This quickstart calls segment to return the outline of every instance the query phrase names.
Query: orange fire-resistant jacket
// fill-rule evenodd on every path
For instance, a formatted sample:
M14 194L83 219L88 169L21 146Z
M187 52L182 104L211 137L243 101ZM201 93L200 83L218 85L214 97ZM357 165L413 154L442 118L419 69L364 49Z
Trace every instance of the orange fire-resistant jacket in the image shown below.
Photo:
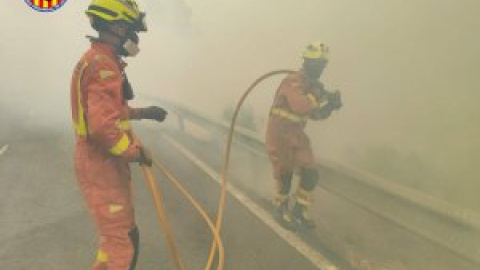
M310 145L310 141L304 130L310 113L324 102L323 98L312 94L318 91L310 91L310 87L318 87L318 85L309 85L303 71L301 71L288 75L281 83L276 93L270 112L266 135L266 146L272 165L275 179L279 182L283 174L293 171L299 168L311 168L315 166L314 156Z
M138 118L138 111L129 108L123 94L124 77L123 72L124 64L116 55L113 47L97 42L93 42L90 49L85 53L76 66L71 83L71 97L72 117L76 136L75 157L75 168L79 187L86 200L90 212L100 234L100 245L93 269L123 270L128 269L134 258L134 244L129 236L135 227L132 193L131 188L131 175L128 162L133 161L139 154L139 143L133 138L128 119Z

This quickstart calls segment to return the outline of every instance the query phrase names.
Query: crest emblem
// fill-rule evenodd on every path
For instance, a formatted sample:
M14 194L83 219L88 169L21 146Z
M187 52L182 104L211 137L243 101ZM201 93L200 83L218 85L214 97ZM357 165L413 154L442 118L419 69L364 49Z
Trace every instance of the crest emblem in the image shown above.
M52 12L58 9L64 5L67 0L25 0L26 3L33 9L40 12Z

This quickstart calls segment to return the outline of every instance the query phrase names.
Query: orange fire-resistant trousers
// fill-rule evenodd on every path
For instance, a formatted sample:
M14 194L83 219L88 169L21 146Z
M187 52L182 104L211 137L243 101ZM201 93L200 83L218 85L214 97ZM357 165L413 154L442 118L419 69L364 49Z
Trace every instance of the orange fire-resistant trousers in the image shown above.
M273 175L277 183L277 188L281 190L281 179L284 174L298 171L300 169L306 169L315 168L315 160L308 136L305 134L303 124L295 123L273 116L271 116L267 127L266 138L266 146L273 169Z
M119 157L112 156L96 148L95 145L90 144L85 140L77 140L75 156L75 165L78 183L88 205L88 208L97 228L100 233L100 238L99 249L93 270L128 270L132 262L135 247L133 243L132 234L136 229L134 221L134 216L130 175L130 171L127 162Z

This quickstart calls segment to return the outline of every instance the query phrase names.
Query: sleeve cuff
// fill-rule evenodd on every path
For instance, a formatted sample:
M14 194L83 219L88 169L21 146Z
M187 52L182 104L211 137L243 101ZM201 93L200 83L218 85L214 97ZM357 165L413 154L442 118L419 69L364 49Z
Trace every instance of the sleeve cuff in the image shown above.
M310 102L311 102L314 107L317 107L319 104L316 98L313 94L309 93L308 95L307 93L307 97Z

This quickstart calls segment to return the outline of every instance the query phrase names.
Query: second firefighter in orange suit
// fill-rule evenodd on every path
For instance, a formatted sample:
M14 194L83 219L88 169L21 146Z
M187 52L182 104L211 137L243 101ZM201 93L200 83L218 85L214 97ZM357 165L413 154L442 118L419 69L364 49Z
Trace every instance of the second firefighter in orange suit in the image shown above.
M316 225L306 213L312 199L312 193L317 183L319 177L315 165L314 155L311 148L310 141L304 130L308 119L318 120L328 118L333 110L337 110L341 107L340 92L327 92L318 80L327 63L327 48L322 42L313 42L307 46L303 54L304 62L301 70L289 75L283 80L278 89L271 108L266 135L266 145L272 166L277 188L274 200L276 206L275 213L275 218L286 228L294 230L300 225L311 229ZM292 178L295 171L300 173L300 182L294 195L295 202L292 210L288 209Z
M143 20L145 15L140 11L134 0L93 0L86 11L92 26L99 34L99 38L91 38L91 47L83 56L77 64L71 81L71 94L72 116L76 132L75 165L77 181L99 233L99 247L93 267L94 270L134 270L139 249L139 232L135 223L129 163L136 162L151 166L151 159L146 151L133 136L129 119L153 119L162 122L166 116L166 111L159 107L153 106L145 108L130 108L126 102L133 98L133 91L124 72L125 65L120 57L135 56L138 51L138 32L147 30Z

